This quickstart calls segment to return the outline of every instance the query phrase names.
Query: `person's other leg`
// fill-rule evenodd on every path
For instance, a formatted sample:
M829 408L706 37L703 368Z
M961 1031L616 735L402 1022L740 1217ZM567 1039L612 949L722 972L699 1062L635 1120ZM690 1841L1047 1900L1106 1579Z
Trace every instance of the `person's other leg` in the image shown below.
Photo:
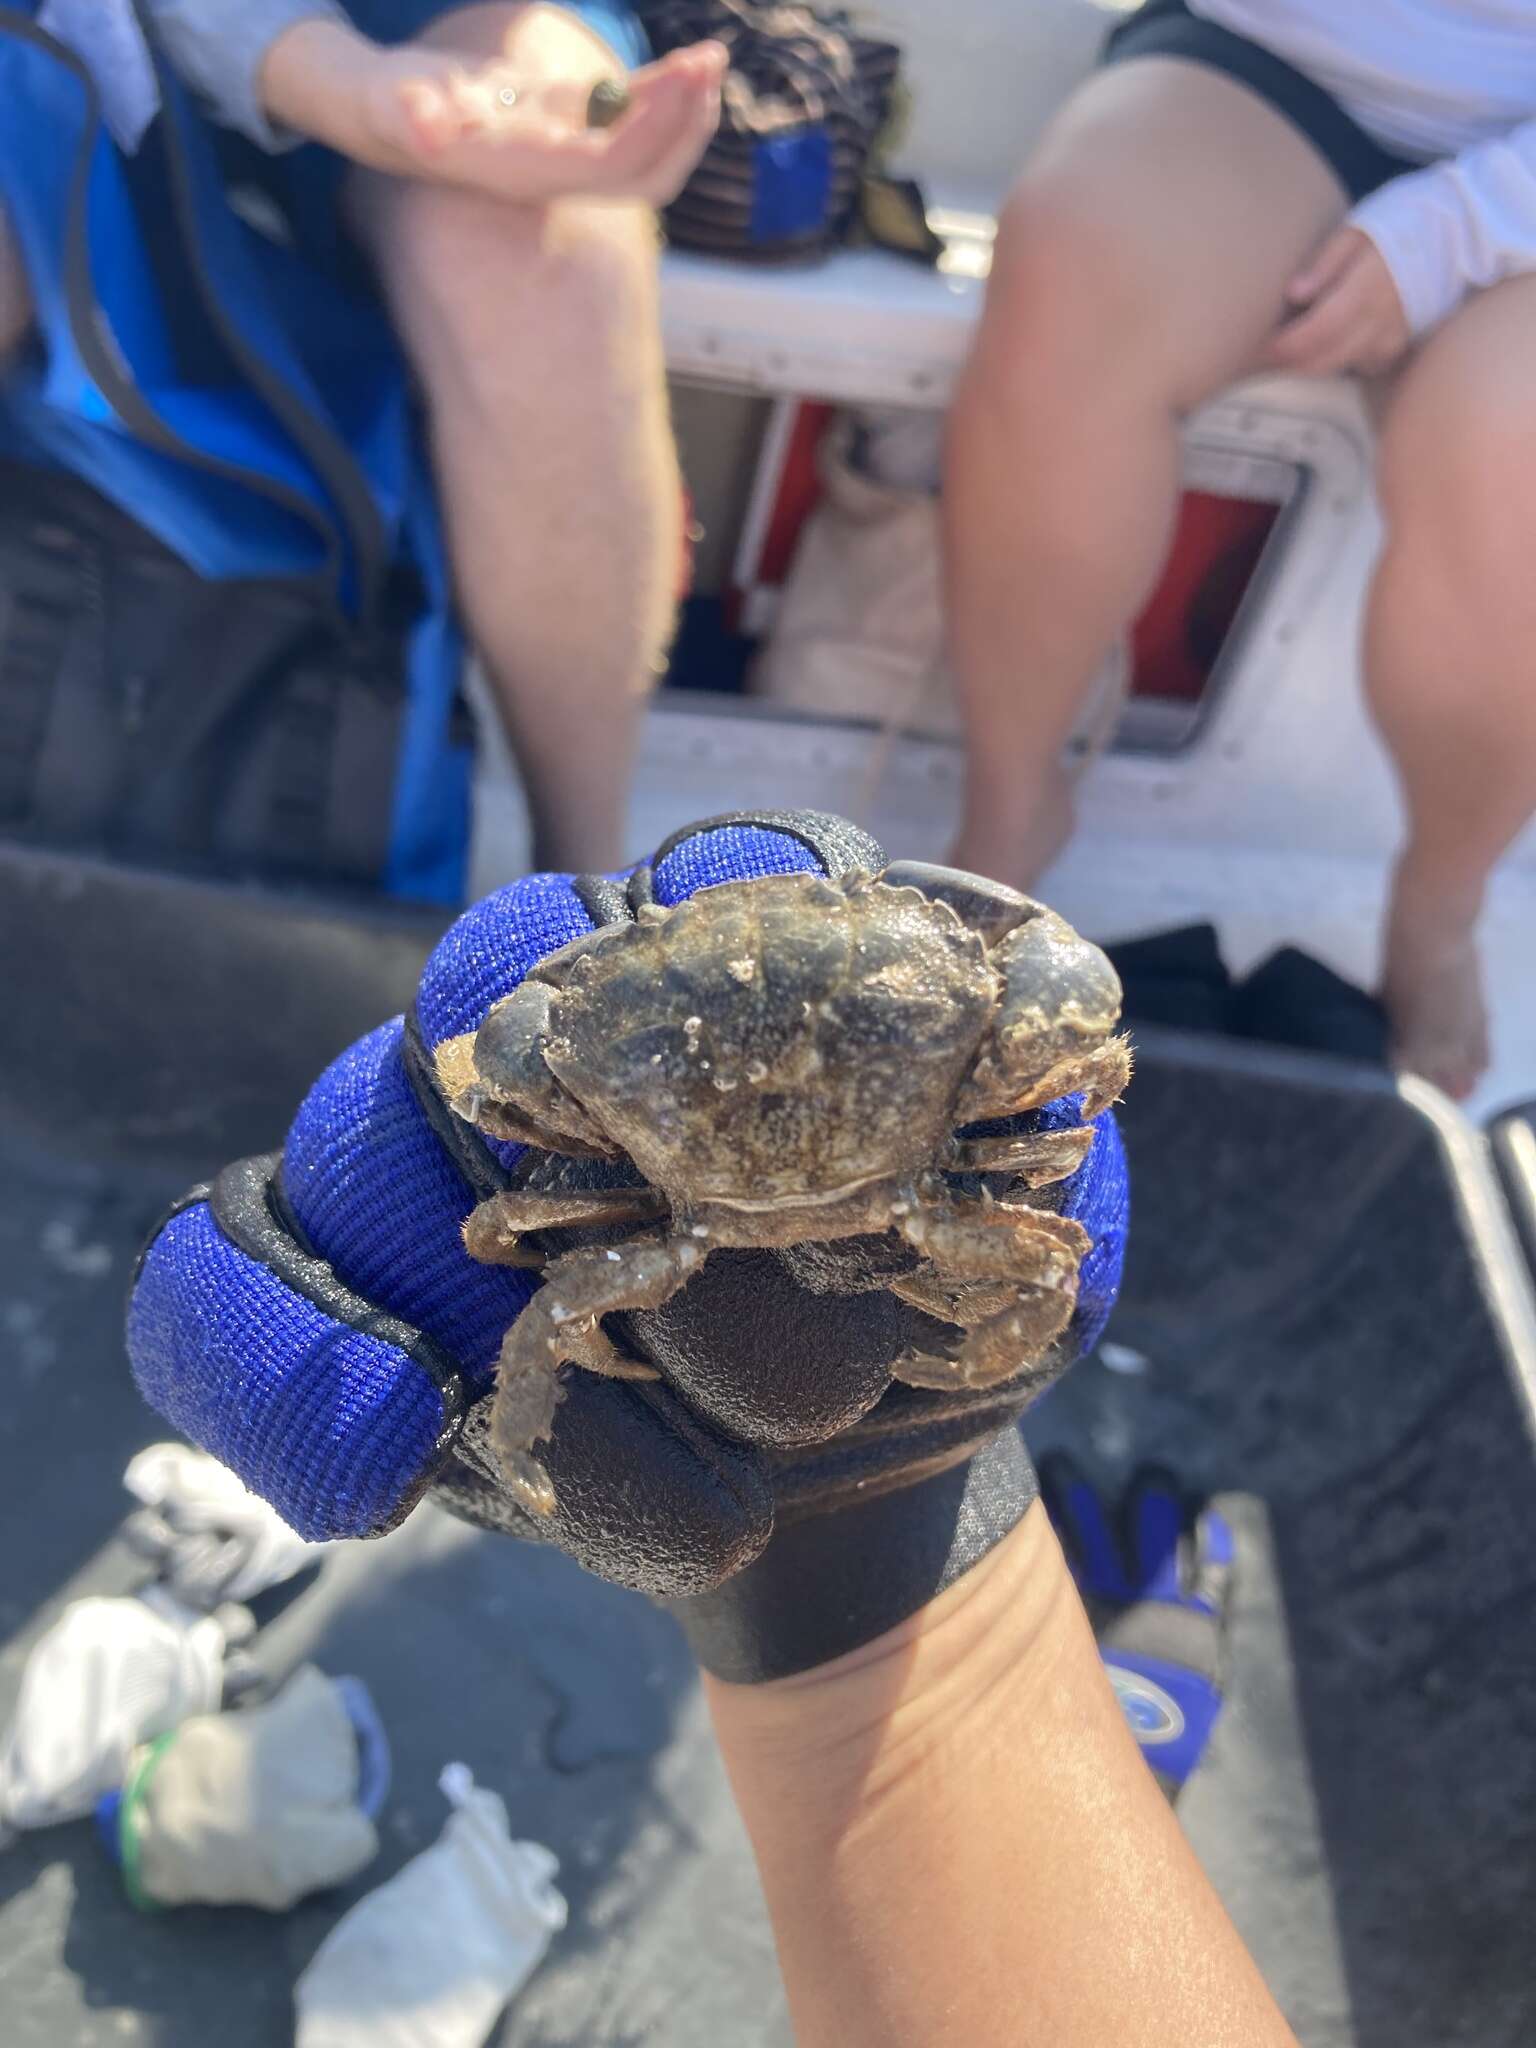
M19 249L3 208L0 206L0 371L29 328L32 320L31 296Z
M1531 567L1536 516L1536 277L1508 281L1474 300L1431 339L1403 373L1386 411L1379 482L1388 539L1369 605L1365 676L1372 709L1397 765L1407 812L1407 838L1397 866L1387 918L1382 989L1392 1020L1396 1062L1460 1096L1468 1093L1488 1061L1488 1033L1474 937L1490 871L1536 810L1536 578Z
M617 866L639 717L669 637L682 541L681 485L668 417L659 325L656 222L646 207L570 201L525 208L462 191L361 173L353 215L381 273L398 328L424 387L454 569L464 613L510 731L529 795L536 867L585 870ZM491 5L458 12L433 26L431 39L479 57L499 55L538 75L595 81L622 68L604 44L572 17L547 9Z
M1345 192L1312 144L1256 94L1208 67L1151 57L1111 67L1090 80L1051 127L1004 210L985 315L951 415L945 497L949 630L969 749L965 817L953 857L958 864L1027 887L1069 834L1071 802L1060 759L1083 698L1106 653L1152 592L1169 547L1180 489L1180 418L1250 365L1282 316L1285 283L1346 210Z

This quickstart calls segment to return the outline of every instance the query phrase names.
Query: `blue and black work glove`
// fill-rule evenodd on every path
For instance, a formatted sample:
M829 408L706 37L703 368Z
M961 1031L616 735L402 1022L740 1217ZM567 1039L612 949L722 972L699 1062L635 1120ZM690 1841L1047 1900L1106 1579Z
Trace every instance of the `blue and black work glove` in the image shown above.
M1014 892L947 871L886 864L877 845L840 820L789 812L691 826L622 878L533 875L476 904L451 927L427 964L413 1009L352 1046L315 1084L278 1155L239 1162L177 1205L144 1252L129 1308L128 1352L145 1398L311 1539L378 1535L427 1494L479 1525L557 1544L588 1569L672 1606L706 1666L737 1681L777 1676L822 1662L885 1632L969 1568L1021 1518L1037 1492L1016 1417L1100 1333L1118 1288L1128 1205L1123 1153L1112 1115L1091 1113L1118 1091L1125 1055L1107 1035L1119 989L1098 951ZM923 1132L934 1155L919 1174L881 1172Z
M1138 1468L1115 1506L1108 1505L1066 1453L1052 1452L1040 1460L1041 1491L1095 1629L1103 1661L1128 1723L1165 1794L1176 1801L1205 1754L1222 1710L1226 1630L1234 1557L1232 1530L1216 1508L1189 1495L1169 1472L1152 1464Z

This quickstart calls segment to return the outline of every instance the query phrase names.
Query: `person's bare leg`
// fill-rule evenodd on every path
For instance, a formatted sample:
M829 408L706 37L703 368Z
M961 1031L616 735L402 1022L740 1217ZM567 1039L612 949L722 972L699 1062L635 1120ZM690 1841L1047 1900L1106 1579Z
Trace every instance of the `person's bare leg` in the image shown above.
M30 328L32 318L31 296L19 249L4 210L0 206L0 370Z
M1476 945L1476 928L1491 870L1536 809L1536 584L1529 555L1536 526L1536 277L1504 283L1473 301L1431 339L1403 373L1386 413L1379 475L1388 540L1371 598L1366 645L1367 694L1399 772L1407 813L1407 837L1396 869L1386 922L1382 989L1391 1017L1396 1062L1459 1097L1469 1093L1489 1060L1488 1031Z
M1111 68L1091 79L1054 122L1004 210L985 315L951 415L945 495L949 629L968 747L966 807L955 863L1028 886L1068 836L1072 809L1060 758L1086 691L1107 652L1150 595L1165 559L1179 496L1180 417L1244 370L1277 325L1291 274L1343 214L1347 201L1331 170L1293 126L1247 89L1211 70L1174 60L1149 59Z
M657 301L657 229L647 208L569 201L532 209L450 189L362 174L354 212L383 277L397 324L424 386L454 568L466 619L507 722L528 792L537 866L596 870L617 866L638 723L670 630L681 545L681 486L668 418ZM434 26L434 38L479 57L504 47L511 61L546 75L611 76L618 60L571 16L496 5L461 12Z

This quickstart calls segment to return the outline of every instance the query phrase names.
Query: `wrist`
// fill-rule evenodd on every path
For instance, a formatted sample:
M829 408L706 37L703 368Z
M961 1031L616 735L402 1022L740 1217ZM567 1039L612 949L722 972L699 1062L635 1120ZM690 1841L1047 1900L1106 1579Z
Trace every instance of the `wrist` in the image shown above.
M855 1805L864 1821L891 1801L901 1803L942 1782L948 1759L995 1735L1000 1717L1030 1719L1034 1703L1057 1685L1065 1661L1098 1662L1074 1585L1043 1509L1038 1505L963 1577L886 1635L824 1666L763 1684L735 1684L705 1675L705 1691L719 1742L745 1812L801 1830L823 1818L834 1831Z
M1057 1541L1039 1505L970 1572L886 1637L812 1672L754 1687L705 1680L715 1727L757 1861L801 2048L937 2048L938 2044L1049 2040L1068 2048L1099 2048L1105 2041L1295 2044L1206 1884L1117 1707Z
M344 21L320 15L294 23L275 38L264 55L258 75L258 87L264 111L272 123L319 142L370 168L391 172L405 170L409 163L408 153L386 134L378 112L389 85L389 53Z

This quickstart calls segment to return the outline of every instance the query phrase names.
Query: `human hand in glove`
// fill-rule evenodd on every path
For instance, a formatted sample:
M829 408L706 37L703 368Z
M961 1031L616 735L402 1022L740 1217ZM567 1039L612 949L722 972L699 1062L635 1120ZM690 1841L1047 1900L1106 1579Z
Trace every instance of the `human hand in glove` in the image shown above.
M1036 1490L1012 1422L1100 1331L1117 1287L1127 1208L1122 1154L1107 1104L1124 1080L1114 976L1095 949L1011 890L943 871L887 864L870 840L835 820L792 813L690 827L623 880L533 875L470 909L428 962L414 1008L342 1054L311 1091L279 1156L240 1163L178 1205L145 1252L129 1312L129 1355L146 1398L311 1539L378 1534L428 1492L478 1523L557 1544L599 1575L675 1604L704 1663L731 1678L762 1678L809 1667L882 1633L956 1579L1021 1519Z

